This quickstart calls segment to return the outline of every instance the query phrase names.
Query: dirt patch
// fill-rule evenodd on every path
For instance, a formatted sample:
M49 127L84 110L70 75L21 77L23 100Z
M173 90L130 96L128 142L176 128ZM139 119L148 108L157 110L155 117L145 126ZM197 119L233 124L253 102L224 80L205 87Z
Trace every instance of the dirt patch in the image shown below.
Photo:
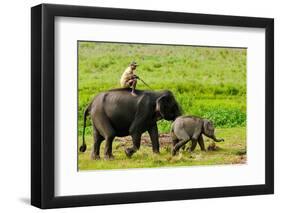
M159 140L160 146L167 146L171 145L171 141L170 134L160 134L159 136ZM147 146L151 146L151 141L149 135L144 134L143 136L142 134L141 140L141 144ZM117 140L124 143L132 143L132 139L131 136L128 136L124 137L117 137L116 140Z

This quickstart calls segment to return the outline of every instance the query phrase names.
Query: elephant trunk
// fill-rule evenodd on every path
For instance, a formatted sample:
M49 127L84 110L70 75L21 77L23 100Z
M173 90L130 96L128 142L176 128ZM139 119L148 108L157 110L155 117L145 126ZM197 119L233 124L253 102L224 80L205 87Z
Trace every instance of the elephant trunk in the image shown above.
M223 138L219 139L218 139L214 136L211 138L216 142L223 142L225 140Z

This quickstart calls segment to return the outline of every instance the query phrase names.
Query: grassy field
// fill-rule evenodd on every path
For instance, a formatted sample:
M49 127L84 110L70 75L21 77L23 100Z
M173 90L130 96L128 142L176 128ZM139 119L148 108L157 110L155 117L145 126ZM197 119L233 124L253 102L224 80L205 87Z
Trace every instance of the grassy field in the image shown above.
M113 148L113 154L116 158L111 161L100 159L102 160L95 161L91 160L90 157L91 149L87 149L85 153L79 155L79 170L106 169L142 168L177 166L206 165L235 164L241 164L246 162L245 145L246 137L244 128L239 127L237 128L226 128L217 130L218 136L224 138L226 142L217 143L218 149L219 150L202 152L198 144L194 152L190 153L185 150L180 150L179 154L173 157L171 155L171 143L161 143L160 155L154 154L153 155L151 145L147 143L142 143L140 150L129 159L125 156L124 149L133 145L129 142L126 142L116 139ZM86 139L88 147L91 147L92 143L92 137L88 136ZM208 147L212 141L205 137L205 146ZM101 148L101 159L103 156L104 142Z
M228 48L219 48L184 46L124 44L87 42L79 42L78 48L79 92L78 132L80 145L83 126L83 111L92 98L99 92L119 87L119 80L124 70L133 59L138 62L137 74L143 79L155 90L170 89L182 107L185 114L191 114L211 119L217 128L218 137L225 137L225 142L218 144L220 149L216 151L203 153L197 148L193 154L183 152L172 158L170 152L168 144L161 147L161 155L153 155L148 144L144 144L132 159L127 159L124 154L123 147L130 146L130 142L123 143L115 139L113 153L117 159L113 161L91 161L89 152L93 141L91 124L90 119L87 123L86 134L86 141L88 145L87 153L78 153L79 157L78 167L82 170L91 169L102 169L151 167L185 165L203 165L218 164L241 163L245 162L246 157L240 153L245 152L246 142L246 49ZM168 133L170 129L170 122L160 121L158 125L160 134ZM137 89L148 89L144 84L138 82Z

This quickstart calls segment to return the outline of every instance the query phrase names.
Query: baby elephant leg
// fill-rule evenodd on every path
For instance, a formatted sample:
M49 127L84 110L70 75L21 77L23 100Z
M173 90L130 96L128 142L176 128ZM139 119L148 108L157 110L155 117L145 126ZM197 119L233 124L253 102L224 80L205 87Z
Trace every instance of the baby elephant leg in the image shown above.
M198 139L198 142L201 149L201 151L206 151L204 143L203 137L201 134Z
M189 141L191 139L187 138L189 139L183 139L178 142L173 148L172 153L173 156L176 155L177 151Z
M190 148L189 147L189 152L193 152L197 145L198 139L196 139L192 138L192 144Z
M193 152L197 145L199 139L202 134L201 135L202 128L197 127L194 131L194 133L191 139L192 139L192 143L190 149L189 147L189 152Z
M184 145L180 148L184 151L186 149L186 145Z

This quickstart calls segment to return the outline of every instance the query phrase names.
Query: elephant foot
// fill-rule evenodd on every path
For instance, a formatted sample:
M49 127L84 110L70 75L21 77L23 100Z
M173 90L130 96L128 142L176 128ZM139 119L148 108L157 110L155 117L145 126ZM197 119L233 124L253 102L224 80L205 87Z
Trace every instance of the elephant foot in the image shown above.
M176 150L174 148L172 151L172 156L175 156L176 154Z
M126 148L128 149L125 149L125 153L128 158L129 158L134 154L134 150L130 148Z
M100 160L100 156L98 155L91 155L91 159L94 160Z
M188 150L188 153L192 153L193 151L193 149L192 151L190 147Z
M160 154L160 151L158 150L153 150L153 153L156 154Z
M104 158L106 160L114 160L116 158L111 154L109 155L105 155Z

